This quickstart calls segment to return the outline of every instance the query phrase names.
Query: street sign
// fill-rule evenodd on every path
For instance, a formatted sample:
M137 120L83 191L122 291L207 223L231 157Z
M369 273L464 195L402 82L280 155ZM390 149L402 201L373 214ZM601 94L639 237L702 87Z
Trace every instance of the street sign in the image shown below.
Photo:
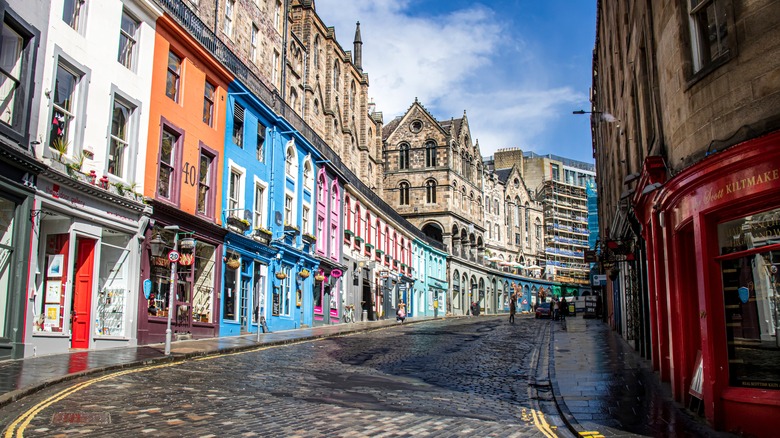
M168 260L173 263L175 263L179 260L180 256L179 252L175 250L173 250L168 253Z

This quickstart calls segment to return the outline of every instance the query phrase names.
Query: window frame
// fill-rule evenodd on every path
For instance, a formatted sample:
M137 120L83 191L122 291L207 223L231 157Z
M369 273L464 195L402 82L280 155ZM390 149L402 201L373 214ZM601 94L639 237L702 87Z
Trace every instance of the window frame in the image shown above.
M216 208L216 197L218 190L216 190L217 178L217 173L219 161L219 155L217 151L207 146L201 141L199 144L199 153L197 178L196 213L199 216L211 219L215 218ZM201 171L201 160L204 155L211 158L208 171L208 195L206 201L206 209L201 213L200 206L200 193L201 185L203 185Z
M233 104L232 131L232 135L231 137L233 144L243 149L244 147L244 134L246 115L246 108L237 101L234 100Z
M86 4L87 4L86 0L64 0L61 18L67 25L79 34L84 35L85 28ZM72 1L74 7L74 11L69 21L65 19L66 10L65 7L65 3Z
M60 49L56 47L54 57L56 59L54 76L52 79L52 88L51 107L49 111L49 121L53 121L55 108L54 99L57 81L57 71L61 67L73 75L77 78L71 98L73 102L72 108L68 111L72 116L73 120L71 120L66 137L70 144L67 156L75 157L78 152L77 145L83 145L83 126L85 122L84 111L87 102L91 71L84 66L77 63ZM51 127L48 133L47 143L49 152L53 151L52 145Z
M409 183L402 181L399 185L399 205L409 205Z
M406 170L410 168L410 145L406 143L402 143L399 147L399 170Z
M131 71L136 72L137 56L138 34L142 23L125 8L123 8L122 15L120 23L119 42L117 61ZM133 34L131 35L126 32L122 25L124 24L126 18L134 24ZM122 44L123 38L130 41L129 50L122 50ZM123 63L122 57L123 53L127 54Z
M268 211L268 184L255 176L254 179L253 208L253 227L258 228L271 229L267 227ZM258 200L258 189L262 189L262 196ZM260 210L258 210L258 205L260 206ZM257 204L259 200L261 204Z
M155 198L168 202L178 207L180 202L182 158L185 132L164 118L162 118L161 127L158 143L158 160L157 183L155 189ZM160 196L160 174L162 162L162 145L163 135L167 132L175 137L174 147L171 156L171 175L169 178L169 197Z
M425 182L426 188L426 204L437 204L436 193L437 189L437 185L436 180L430 179Z
M169 49L167 65L166 66L166 80L165 95L177 103L180 103L180 95L182 71L183 69L184 57L179 55L174 51ZM176 70L171 70L171 56L178 58L178 65ZM169 85L171 77L175 78L173 95L169 94Z
M218 89L217 86L207 79L204 82L204 90L203 113L203 122L210 127L214 127L216 97L218 93ZM208 95L209 87L211 87L211 96ZM207 104L208 106L208 113L207 110Z
M225 0L225 6L223 20L223 25L222 32L226 35L231 39L233 38L233 34L235 15L235 6L236 0Z
M250 31L250 59L252 63L257 63L257 41L259 34L259 29L253 21L250 25L251 26Z
M284 214L283 221L285 225L296 225L295 216L295 196L292 191L286 190L284 196L284 202L283 206L284 210Z
M259 120L257 121L256 144L256 157L259 162L265 162L265 151L266 131L268 128Z
M104 170L105 174L123 181L131 181L134 177L137 163L129 158L137 154L138 146L138 133L140 121L139 110L141 106L141 102L134 99L122 92L114 85L112 85L111 115L112 115L107 134L108 140ZM127 120L127 134L125 153L127 157L124 170L125 174L122 176L109 172L109 154L114 137L113 132L113 114L114 106L117 101L129 110L129 114Z
M435 142L430 140L425 143L426 167L437 167L437 146Z
M245 220L244 215L236 213L237 212L245 209L244 202L245 204L246 172L247 170L237 165L231 160L229 159L227 177L228 175L226 191L226 217L235 216ZM237 175L238 186L235 194L233 193L233 174Z
M698 5L692 6L692 0L686 0L686 14L688 18L690 54L690 69L691 79L694 83L700 78L727 62L733 55L735 48L733 37L734 30L733 21L733 7L731 1L717 0L698 0ZM715 57L710 52L710 46L707 42L708 38L707 32L710 23L707 19L707 10L711 5L715 10L715 25L719 26L717 9L722 9L725 21L722 25L726 30L725 38L721 40L719 31L717 37L718 44L722 50ZM704 16L704 23L700 22Z
M12 93L13 105L12 103L11 124L0 120L0 133L5 134L28 151L30 114L32 110L31 100L34 81L34 69L37 52L37 45L40 38L40 32L20 18L11 9L0 10L3 15L3 26L7 27L21 37L22 43L16 63L19 67L19 73ZM10 76L9 72L0 69L0 75Z

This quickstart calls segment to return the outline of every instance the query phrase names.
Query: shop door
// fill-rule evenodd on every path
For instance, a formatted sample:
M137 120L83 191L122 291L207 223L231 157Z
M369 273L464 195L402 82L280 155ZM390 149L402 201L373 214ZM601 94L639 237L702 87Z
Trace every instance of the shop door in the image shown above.
M250 296L252 277L247 275L241 275L240 298L239 296L240 304L240 314L241 333L244 334L249 332L250 324Z
M76 260L74 280L74 285L71 312L71 348L80 349L85 349L89 347L91 312L91 303L93 279L95 240L79 238L76 243Z

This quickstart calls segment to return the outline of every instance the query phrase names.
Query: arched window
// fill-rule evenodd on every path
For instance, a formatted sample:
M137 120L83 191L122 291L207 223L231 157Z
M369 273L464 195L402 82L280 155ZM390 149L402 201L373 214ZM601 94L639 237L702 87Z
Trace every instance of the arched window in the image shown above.
M517 196L515 199L514 214L514 226L516 227L520 227L520 216L521 218L520 209L520 200Z
M318 177L317 188L317 198L319 203L324 203L324 193L325 181L325 177L323 172L321 172Z
M313 65L315 70L319 68L319 48L320 44L319 39L319 35L317 35L314 40L313 47Z
M337 60L334 61L333 74L333 83L334 93L338 93L340 76L340 68Z
M461 190L461 199L462 209L465 210L468 208L466 198L466 188L464 185Z
M500 215L499 201L496 197L494 200L494 211L496 215Z
M311 160L307 158L304 164L303 179L304 177L304 187L310 190L313 188L313 170Z
M401 182L399 185L399 204L402 205L409 205L409 184L406 182Z
M345 196L344 217L344 223L347 229L351 229L351 220L352 216L351 211L351 200L349 196Z
M294 109L297 109L297 99L298 97L297 93L294 88L290 88L290 95L289 99L290 103L290 107Z
M430 204L436 203L436 182L433 180L429 180L427 181L426 182L426 202Z
M431 141L427 141L425 146L426 160L426 167L433 167L437 166L437 148L435 142Z
M319 103L318 99L315 99L313 105L313 112L315 115L319 115L320 112Z
M485 198L486 213L490 214L491 212L491 203L488 195L486 195Z
M460 203L460 198L457 186L457 181L453 181L452 190L453 190L453 194L454 206L458 207Z
M355 82L353 79L351 82L350 89L350 93L349 100L350 108L354 110L356 98L356 87Z
M296 151L294 145L290 145L287 149L286 156L285 170L287 175L294 178L297 176L297 162Z
M409 169L409 145L404 143L399 146L399 169Z
M337 185L334 183L331 187L331 205L334 209L337 205L338 207L338 202L339 194Z
M356 236L359 236L360 226L361 212L360 205L356 203L355 212L353 231L354 231Z

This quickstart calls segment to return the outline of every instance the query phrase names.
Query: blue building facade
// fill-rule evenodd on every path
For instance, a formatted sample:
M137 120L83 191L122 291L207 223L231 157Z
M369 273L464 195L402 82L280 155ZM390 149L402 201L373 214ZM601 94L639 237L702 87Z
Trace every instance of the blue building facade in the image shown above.
M228 336L257 331L259 322L265 322L270 331L298 328L312 323L312 302L313 272L317 271L318 263L303 235L313 235L313 208L316 187L314 183L315 163L320 158L314 148L285 121L253 95L240 82L236 81L230 86L227 104L225 147L225 166L223 182L223 221L229 232L225 240L220 336Z
M441 316L445 314L448 284L447 280L446 263L447 253L434 248L423 240L415 238L413 242L413 254L412 261L414 270L413 275L415 281L413 285L413 293L409 301L409 316Z

